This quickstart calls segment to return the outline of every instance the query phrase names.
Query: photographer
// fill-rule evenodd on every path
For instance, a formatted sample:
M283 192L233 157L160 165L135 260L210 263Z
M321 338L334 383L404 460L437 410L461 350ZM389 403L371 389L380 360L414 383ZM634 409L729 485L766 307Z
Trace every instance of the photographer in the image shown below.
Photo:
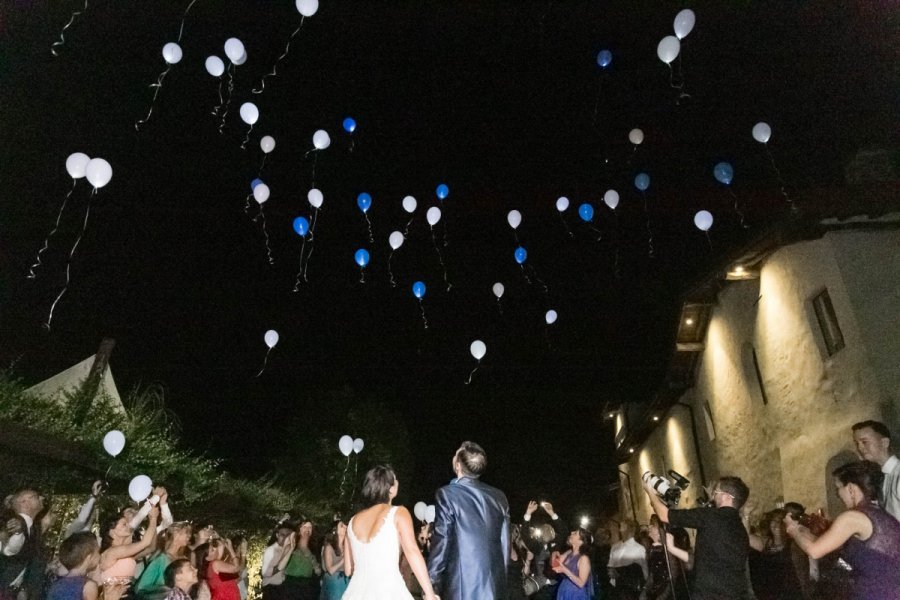
M670 509L657 494L651 477L644 477L643 485L654 511L662 522L678 527L692 528L697 530L693 579L690 589L693 600L739 600L752 598L747 575L747 563L749 547L749 537L743 526L739 510L749 496L749 489L741 479L736 477L722 477L715 483L712 500L715 507L687 509Z
M539 591L532 596L536 600L541 600L555 597L557 584L556 573L552 572L553 563L552 558L554 553L558 555L560 549L568 534L566 526L555 511L552 504L546 500L539 503L533 500L528 503L524 517L523 529L531 523L533 514L540 508L550 517L549 522L532 529L532 535L522 535L522 539L527 547L534 557L531 569L532 576L539 585Z

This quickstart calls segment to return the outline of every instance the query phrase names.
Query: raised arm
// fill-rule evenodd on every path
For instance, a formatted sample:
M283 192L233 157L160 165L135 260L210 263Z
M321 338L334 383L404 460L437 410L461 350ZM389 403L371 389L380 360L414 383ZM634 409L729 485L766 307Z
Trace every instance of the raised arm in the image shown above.
M401 506L397 508L395 515L395 522L399 535L401 548L407 560L423 591L425 600L435 600L437 597L434 592L427 567L417 544L413 528L412 519L407 509Z
M148 525L140 541L116 546L112 546L103 553L101 561L101 570L106 570L117 560L121 558L132 557L136 556L146 549L151 547L155 541L157 532L156 527L159 511L158 507L152 507L149 513L149 518Z
M817 538L805 527L801 527L797 521L793 519L790 513L785 516L784 521L788 535L794 539L798 546L802 550L811 558L818 559L841 547L850 537L856 535L864 539L872 535L873 527L871 520L861 511L848 510L837 517L829 529Z

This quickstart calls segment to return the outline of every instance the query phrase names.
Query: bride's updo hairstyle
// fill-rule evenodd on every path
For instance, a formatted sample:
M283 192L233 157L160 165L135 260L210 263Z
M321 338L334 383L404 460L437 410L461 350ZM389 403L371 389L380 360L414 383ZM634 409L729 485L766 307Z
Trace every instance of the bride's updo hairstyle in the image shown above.
M482 447L476 443L469 441L464 441L456 453L456 457L465 475L472 478L477 478L481 476L486 469L487 463L486 453Z
M373 506L377 504L390 502L390 490L396 481L396 476L394 470L388 465L379 465L369 470L366 474L361 493L362 500L365 507Z

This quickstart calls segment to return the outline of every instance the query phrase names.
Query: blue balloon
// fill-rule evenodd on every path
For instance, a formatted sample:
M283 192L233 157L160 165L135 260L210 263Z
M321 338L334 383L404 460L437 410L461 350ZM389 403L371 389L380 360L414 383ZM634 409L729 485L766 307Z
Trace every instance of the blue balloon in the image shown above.
M371 206L372 202L371 196L367 193L364 192L359 194L357 201L358 206L362 212L367 213Z
M588 203L584 203L579 206L578 213L581 219L586 222L591 222L594 214L594 209L592 205Z
M604 49L599 52L597 56L597 63L600 67L605 69L607 67L611 64L613 58L612 53L608 50Z
M346 117L343 121L343 127L345 131L352 134L355 130L357 125L356 121L351 117Z
M296 233L301 236L305 236L309 230L309 223L307 219L303 216L299 216L294 219L293 224L293 228Z
M716 180L726 185L730 185L733 179L734 174L732 165L727 162L721 162L716 164L713 171Z
M443 184L438 185L436 189L436 194L438 198L442 200L446 198L449 194L449 189L447 185L442 183Z
M369 262L370 256L368 251L364 249L358 249L355 254L355 262L361 267L365 267Z
M426 292L426 286L423 281L418 281L413 284L412 289L413 293L415 297L421 300L424 296Z
M650 184L650 178L648 174L644 173L639 173L634 180L634 184L637 189L643 192L647 190Z
M251 183L251 190L255 190L256 187L261 184L264 183L260 178L255 178Z
M515 250L514 255L516 262L521 265L527 260L527 252L524 248L520 246Z

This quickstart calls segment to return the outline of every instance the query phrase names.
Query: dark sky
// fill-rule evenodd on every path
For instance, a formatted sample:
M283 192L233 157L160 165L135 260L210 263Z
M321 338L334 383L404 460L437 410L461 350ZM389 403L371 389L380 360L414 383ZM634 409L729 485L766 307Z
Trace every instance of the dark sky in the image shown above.
M262 95L251 94L301 20L291 1L197 0L184 23L183 60L167 74L148 123L137 133L133 124L149 110L153 83L165 67L160 48L177 37L186 1L94 1L68 30L58 58L49 49L79 1L6 0L0 20L0 135L0 268L2 320L0 357L28 381L38 381L93 353L103 335L118 340L111 364L121 391L140 383L163 382L190 444L226 458L229 467L247 475L269 467L276 424L300 416L299 437L335 424L322 399L336 389L393 405L414 435L417 492L432 489L448 477L447 459L462 438L483 442L494 464L490 477L519 504L535 493L560 499L568 510L598 504L615 468L599 410L607 400L646 400L666 370L683 286L720 256L787 211L769 158L749 134L754 122L766 120L774 131L769 147L791 193L842 183L842 166L860 145L896 145L898 9L893 2L696 2L697 24L672 67L688 96L681 99L655 49L684 3L655 0L544 2L323 1L318 14L307 20ZM24 278L71 185L63 163L76 150L111 162L113 181L91 201L91 220L72 263L71 284L56 309L50 333L41 327L65 279L66 255L78 234L89 195L86 181L78 184L35 281ZM333 144L315 160L316 185L325 195L306 283L292 293L301 247L290 221L311 211L305 197L313 174L312 133L328 129ZM217 86L202 65L231 35L243 39L250 60L236 70L231 108L222 135L210 111L218 102ZM268 264L261 224L245 212L245 197L260 165L259 137L268 133L278 142L261 175L273 192L264 209L275 265ZM441 181L451 188L437 232L452 289L447 291L424 216ZM389 285L387 235L407 222L400 201L410 193L420 203L408 239L391 262L398 286ZM529 253L530 285L512 258L516 243L505 216L514 207L525 215L517 235ZM733 189L750 228L743 229L728 190L713 179L712 166L723 159L735 165ZM245 151L237 107L255 101L261 114ZM647 216L632 177L643 170L652 177L646 196L655 257L648 258ZM475 363L467 349L474 338L486 341L488 352L471 385L463 385ZM691 223L696 210L710 209L716 219L709 242ZM372 194L373 245L355 199L362 190ZM592 202L602 240L576 217L579 203ZM260 378L266 329L277 329L282 337ZM426 281L427 331L410 288L416 279ZM363 285L352 253L367 247L372 256ZM563 194L572 200L564 218L575 235L569 238L553 203ZM340 123L349 114L358 121L352 153ZM601 204L608 187L622 194L616 215ZM594 59L603 47L613 51L613 64L601 72ZM496 280L506 285L502 316L490 288ZM643 129L646 141L635 150L626 137L633 126ZM551 307L560 320L548 329L542 317Z

